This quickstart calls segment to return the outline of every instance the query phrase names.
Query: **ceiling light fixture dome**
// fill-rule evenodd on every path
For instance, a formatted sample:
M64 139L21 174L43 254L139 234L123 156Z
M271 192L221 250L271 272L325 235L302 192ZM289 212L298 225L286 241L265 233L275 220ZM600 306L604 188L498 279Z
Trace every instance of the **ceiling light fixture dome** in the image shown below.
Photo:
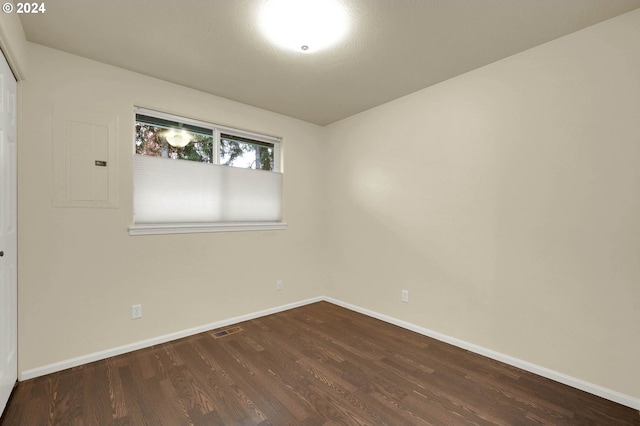
M259 25L265 36L275 44L286 49L307 53L319 51L336 43L346 35L349 24L349 16L344 6L337 0L267 0L260 11L259 20Z
M191 135L185 130L176 130L172 129L167 131L162 134L170 145L175 147L182 148L189 144L192 139Z

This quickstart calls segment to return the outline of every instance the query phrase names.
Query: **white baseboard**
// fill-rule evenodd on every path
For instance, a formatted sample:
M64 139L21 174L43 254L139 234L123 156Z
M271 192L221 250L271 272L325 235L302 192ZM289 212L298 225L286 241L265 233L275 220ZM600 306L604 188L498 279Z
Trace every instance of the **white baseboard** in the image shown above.
M640 399L561 373L523 360L513 357L452 337L391 317L348 303L329 297L324 297L323 300L345 308L415 332L484 356L561 383L603 398L635 409L640 410Z
M18 380L23 381L55 372L145 348L208 331L288 310L321 301L325 301L368 316L438 340L547 378L632 408L640 410L640 399L537 365L452 337L367 309L326 296L321 296L304 300L208 324L121 346L20 372Z
M59 371L126 353L160 344L219 328L288 310L324 300L323 296L308 299L252 313L231 318L200 326L156 337L74 358L19 372L19 380L23 381Z

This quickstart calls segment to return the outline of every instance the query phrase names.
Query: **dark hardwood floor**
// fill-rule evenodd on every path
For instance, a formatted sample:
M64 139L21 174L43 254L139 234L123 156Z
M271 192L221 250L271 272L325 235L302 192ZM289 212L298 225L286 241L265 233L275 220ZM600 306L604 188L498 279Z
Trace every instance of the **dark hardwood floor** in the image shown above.
M637 411L446 344L324 302L238 324L224 336L215 338L217 330L19 383L0 422L3 426L20 425L410 425L640 425L640 415Z

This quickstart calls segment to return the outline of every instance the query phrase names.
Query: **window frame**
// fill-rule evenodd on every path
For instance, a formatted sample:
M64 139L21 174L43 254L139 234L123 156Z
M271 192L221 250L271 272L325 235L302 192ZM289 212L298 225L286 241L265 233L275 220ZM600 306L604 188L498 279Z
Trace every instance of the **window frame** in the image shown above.
M273 145L273 170L255 169L225 165L228 167L235 167L241 169L259 170L265 172L273 172L282 174L281 143L281 138L257 133L176 115L155 110L136 106L133 110L133 127L134 135L132 147L133 155L141 155L136 153L135 128L137 121L137 115L143 115L204 128L212 131L213 141L212 163L201 163L220 166L226 166L220 162L220 147L222 134L248 139ZM255 221L257 222L200 222L178 223L133 223L129 228L129 236L141 235L177 234L242 231L285 230L288 224L284 221L274 222ZM282 197L279 202L283 203Z
M134 128L137 121L136 115L144 115L181 123L187 124L207 129L212 130L213 134L213 143L212 164L220 165L220 148L221 134L227 134L231 136L253 140L270 144L273 144L274 154L274 165L273 170L267 170L269 171L282 173L282 163L280 153L280 148L281 138L278 137L265 135L221 125L175 115L141 107L134 107ZM133 152L135 155L135 141L134 139Z

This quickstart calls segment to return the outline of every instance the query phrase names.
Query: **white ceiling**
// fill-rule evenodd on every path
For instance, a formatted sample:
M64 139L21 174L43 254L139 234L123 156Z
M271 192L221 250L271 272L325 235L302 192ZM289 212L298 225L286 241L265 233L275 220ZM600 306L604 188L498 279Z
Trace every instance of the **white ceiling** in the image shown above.
M330 49L312 54L287 52L271 45L262 37L256 24L256 14L262 0L49 0L44 14L20 15L28 41L65 51L258 107L321 125L325 125L607 19L640 7L640 0L342 0L349 10L354 24L345 41Z

